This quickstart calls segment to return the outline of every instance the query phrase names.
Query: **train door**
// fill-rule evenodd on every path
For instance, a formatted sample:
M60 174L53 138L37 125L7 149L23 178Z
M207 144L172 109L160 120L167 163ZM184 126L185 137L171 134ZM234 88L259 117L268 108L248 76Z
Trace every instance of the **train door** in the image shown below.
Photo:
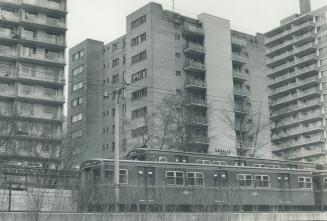
M138 184L140 192L141 192L140 197L140 201L144 201L148 202L150 201L154 201L155 197L155 171L153 167L139 167L138 170Z
M276 200L281 203L280 204L282 211L286 210L285 209L285 205L289 204L292 200L292 197L290 189L291 189L290 180L290 174L288 173L279 173L281 174L277 174L277 179L280 191L279 197L280 198Z

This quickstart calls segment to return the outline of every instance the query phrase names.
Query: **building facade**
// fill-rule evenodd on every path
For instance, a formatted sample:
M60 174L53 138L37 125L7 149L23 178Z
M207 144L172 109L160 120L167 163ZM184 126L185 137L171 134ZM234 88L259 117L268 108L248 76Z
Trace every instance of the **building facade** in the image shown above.
M327 63L327 7L323 7L311 12L309 0L300 1L301 14L296 14L282 20L280 26L266 33L265 34L266 56L269 95L271 127L272 135L271 139L274 146L273 152L275 156L290 160L300 160L309 161L326 162L326 132L325 107L327 98L325 94L326 85Z
M95 145L87 147L93 150L93 156L103 156L112 157L114 152L115 113L113 96L110 92L128 82L129 84L122 94L120 101L120 147L122 155L133 148L147 146L153 148L179 148L188 151L246 155L253 154L252 146L255 142L261 151L269 146L269 118L267 114L258 114L258 110L263 113L268 113L268 103L266 93L264 47L264 39L263 34L251 35L231 30L230 21L207 14L200 14L196 20L164 9L160 4L150 3L126 17L126 35L100 47L100 41L97 45L98 55L84 54L85 63L94 60L104 62L97 67L102 68L102 76L96 67L82 71L76 78L89 76L85 81L92 81L98 89L94 91L83 88L84 93L98 96L99 106L85 104L86 108L69 105L68 121L77 113L83 113L83 127L93 127L92 122L101 122L102 127ZM80 50L88 51L88 40L70 49L70 59ZM254 125L260 123L260 131L256 134L249 125ZM77 66L73 60L69 69L71 76ZM69 130L79 126L71 121ZM83 134L85 138L73 138L82 140L90 138L89 134ZM91 116L100 116L96 121L89 120ZM175 129L175 133L170 132L171 127ZM72 80L68 88L73 87ZM75 96L73 91L69 99ZM260 137L260 145L258 141L255 137Z
M41 0L37 1L23 0L2 0L0 4L0 96L1 149L2 156L12 156L24 159L36 159L52 157L55 149L61 147L64 96L63 89L65 84L64 71L65 64L66 30L66 0Z

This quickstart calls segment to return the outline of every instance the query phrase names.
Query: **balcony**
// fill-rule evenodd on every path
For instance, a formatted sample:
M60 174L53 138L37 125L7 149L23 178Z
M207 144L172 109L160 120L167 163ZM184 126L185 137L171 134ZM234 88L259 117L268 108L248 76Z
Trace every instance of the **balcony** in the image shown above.
M234 95L243 97L248 97L252 94L251 93L250 91L245 89L246 88L236 88L234 87L233 91Z
M308 74L314 73L318 73L318 69L319 71L317 64L313 64L311 65L299 68L296 69L296 75L298 76L302 76Z
M270 82L269 86L272 87L272 86L276 86L284 82L284 81L288 81L292 78L295 78L296 76L296 72L294 71L292 71L277 77L270 77Z
M39 0L23 0L22 2L22 6L26 8L37 8L37 10L42 10L46 12L51 11L62 12L66 12L66 6L64 1L57 2L53 1Z
M187 121L187 125L192 126L207 126L208 124L208 119L205 117L190 117Z
M277 67L269 68L268 71L268 75L272 75L282 71L292 70L290 69L294 68L294 63L295 65L294 61L289 61L291 62L287 62L281 65L275 66Z
M33 120L52 121L64 121L64 117L63 115L58 113L59 114L47 114L40 110L38 111L33 111L30 113L23 112L18 114L17 118L25 118Z
M26 60L30 62L36 62L41 64L45 64L46 63L50 65L64 66L65 64L65 59L62 57L58 55L57 56L52 54L43 54L39 53L31 54L23 54L21 51L20 58L20 59L25 61Z
M235 114L250 114L252 110L252 109L250 105L239 105L235 104L233 112L234 110Z
M292 32L294 33L299 32L303 32L305 30L310 31L314 29L315 23L314 25L313 21L310 21L306 22L302 24L297 26L293 26L292 28Z
M318 58L316 55L317 54L312 54L308 55L301 57L296 58L295 61L296 65L307 66L309 63L312 64L316 62L317 62Z
M39 35L36 37L32 36L34 35L25 34L23 33L21 37L21 41L25 41L29 43L35 43L35 45L47 47L51 47L58 48L58 46L62 46L63 50L65 48L65 44L64 40L60 39L60 37L58 37L47 35Z
M233 70L233 75L234 79L241 80L239 81L244 81L248 80L249 75L247 73L239 71Z
M232 61L242 64L244 64L248 63L248 57L245 56L239 53L232 52Z
M0 22L6 24L15 24L19 23L20 19L21 18L17 15L12 13L6 13L2 12L0 16Z
M272 106L275 106L283 104L294 101L295 100L299 97L298 96L297 94L290 94L286 96L284 96L280 98L275 99L272 103Z
M295 47L294 52L295 55L300 56L304 54L313 53L315 52L317 48L314 42L312 42L301 46Z
M307 127L301 126L295 128L297 129L293 129L288 132L283 132L279 134L273 134L272 136L272 140L276 142L276 141L300 135L308 133L312 133L325 130L323 129L325 128L321 125L315 125Z
M208 145L209 143L209 137L205 136L191 136L188 143L191 144L195 144Z
M271 58L267 58L266 61L268 66L269 66L280 64L285 62L283 60L287 58L292 57L294 55L294 51L292 50L288 51L287 51L277 56Z
M12 87L3 87L5 88L0 88L0 97L5 98L15 98L16 96L16 90Z
M288 160L299 160L304 158L318 156L318 155L322 155L326 154L326 151L321 148L315 148L311 150L305 150L307 151L302 150L301 152L298 152L288 156Z
M45 26L58 29L61 30L66 30L66 26L65 22L58 20L54 19L50 19L40 18L36 16L31 16L25 15L24 17L23 15L22 23L26 23L30 26Z
M39 102L54 103L58 103L63 104L65 101L64 96L60 95L52 95L44 93L28 93L30 94L24 93L23 94L22 89L19 88L18 93L18 97L20 98L32 100L35 100Z
M279 87L273 89L269 91L269 96L271 96L272 97L284 92L286 92L291 89L293 89L298 85L297 82L293 82L295 83L292 83Z
M200 44L196 44L190 41L189 41L184 49L184 53L189 55L196 56L204 56L205 52L205 48L204 46Z
M13 49L1 48L0 46L0 58L7 61L15 61L17 58L17 51Z
M294 40L292 39L290 40L288 40L282 43L272 47L268 48L267 47L266 54L266 55L270 55L276 53L278 53L280 50L288 47L293 48L291 47L294 42Z
M184 67L184 71L199 73L204 73L206 70L205 64L198 61L190 60L188 60L185 65Z
M46 85L50 85L61 86L65 85L65 79L63 73L56 73L36 72L26 72L28 71L19 70L18 73L17 78L18 80L22 80L23 82L40 83Z
M283 128L288 127L293 125L298 124L302 122L306 122L314 120L321 119L322 118L322 114L319 112L315 112L317 113L311 113L306 115L302 114L299 115L301 116L294 118L287 118L280 120L280 123L276 125L271 124L271 130L274 130Z
M315 37L315 35L311 30L310 32L303 34L300 35L295 37L294 40L294 44L304 44L306 42L310 42L314 41Z
M206 82L201 80L195 79L194 79L190 78L192 79L187 79L185 84L185 88L190 89L206 89Z
M316 137L307 138L303 139L305 138L300 139L297 141L291 140L293 141L286 142L280 145L277 146L276 145L274 150L271 151L275 153L286 151L284 150L289 150L295 148L297 148L303 146L303 147L306 146L318 144L326 142L323 136L314 136Z
M247 39L243 38L241 38L232 34L231 37L231 41L232 45L237 47L242 48L247 46Z
M288 115L302 110L307 110L311 109L316 108L322 105L322 102L319 100L314 100L312 101L303 103L301 102L298 104L294 104L288 107L279 109L280 110L273 111L272 115L271 116L272 121L274 119L279 118L284 115Z
M193 97L191 98L189 98L186 103L186 106L204 107L206 108L207 106L207 101L204 99Z
M204 31L202 27L200 25L192 24L188 23L190 24L184 24L183 29L183 35L191 39L203 39L204 35Z
M273 42L277 40L279 40L292 33L292 30L290 29L286 30L284 30L284 31L278 34L271 37L265 39L265 44L267 44L267 45L272 43Z
M298 95L298 98L304 98L313 97L321 94L321 90L317 87L314 87L312 88L300 91Z
M12 81L16 79L16 75L17 71L16 68L8 65L8 66L4 64L0 64L0 70L1 68L0 75L0 79L7 81L9 80L9 81L13 80Z

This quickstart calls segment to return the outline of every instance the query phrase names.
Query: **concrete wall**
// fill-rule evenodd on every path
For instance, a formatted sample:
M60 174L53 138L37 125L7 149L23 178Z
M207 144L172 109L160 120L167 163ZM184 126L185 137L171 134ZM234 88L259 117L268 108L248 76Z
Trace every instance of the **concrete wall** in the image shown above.
M224 213L219 214L215 213L204 213L200 214L196 213L142 213L134 214L136 213L118 214L82 214L68 213L64 214L56 213L52 214L48 213L9 213L5 212L0 214L0 221L64 221L122 221L120 220L129 221L199 221L197 220L206 221L260 221L322 221L327 220L327 213L228 213L224 214Z
M208 104L208 116L209 128L208 132L210 143L208 152L215 152L216 149L230 150L232 154L235 154L235 141L230 137L235 137L234 132L222 119L222 114L231 114L230 118L233 118L233 112L228 112L232 107L230 103L234 100L233 95L233 81L232 72L231 49L230 21L207 14L200 14L199 19L203 24L205 32L205 39L206 55L205 59L206 69L207 94Z

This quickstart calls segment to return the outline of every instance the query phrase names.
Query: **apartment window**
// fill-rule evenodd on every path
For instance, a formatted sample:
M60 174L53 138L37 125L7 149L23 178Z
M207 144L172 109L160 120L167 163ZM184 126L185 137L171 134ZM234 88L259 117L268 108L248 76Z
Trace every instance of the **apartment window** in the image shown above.
M298 177L299 188L304 189L311 189L312 187L312 181L311 177Z
M79 51L75 53L74 52L72 59L73 57L73 61L79 60L80 58L84 56L84 50L83 49Z
M323 188L326 189L327 189L327 177L324 177L323 180Z
M253 175L249 174L237 174L237 179L240 187L253 187Z
M26 56L32 57L33 56L36 54L36 49L37 48L33 47L24 46L23 49L23 55ZM8 51L12 49L11 48L7 46L6 50ZM0 49L0 51L4 49L2 48L6 48L2 46Z
M72 75L75 76L83 72L84 70L84 65L82 65L72 70Z
M131 29L132 29L136 28L145 23L146 23L146 15L144 15L131 22Z
M112 152L116 151L115 150L115 142L112 142ZM109 147L110 146L106 147L109 148Z
M181 71L176 71L176 76L181 76Z
M73 116L72 116L71 120L73 124L74 123L82 120L82 113L78 113L80 114L77 114Z
M115 108L112 108L112 117L115 117Z
M78 90L82 88L83 88L83 81L80 81L80 82L73 84L72 89L74 91Z
M72 139L74 139L82 136L82 130L78 130L78 131L73 132L71 136Z
M132 99L132 101L141 99L142 98L147 96L147 88L143 88L143 89L138 90L132 93L131 101Z
M211 161L209 160L203 160L197 159L196 161L196 165L197 164L210 165L211 163Z
M165 175L166 177L166 181L168 185L184 185L184 172L178 171L166 171Z
M201 172L187 172L186 176L187 180L187 184L190 185L196 185L203 186L204 184L204 174Z
M138 45L143 42L146 41L146 33L144 33L136 37L131 40L131 45L132 47Z
M255 175L255 187L260 188L269 188L270 186L270 177L267 175Z
M127 111L127 107L125 103L124 105L122 105L123 112L122 114L125 118Z
M225 161L213 161L212 164L214 165L223 166L227 166L227 162Z
M116 58L112 60L112 67L115 67L119 65L119 58Z
M180 59L181 58L181 54L179 53L175 53L175 57L176 59Z
M146 59L147 57L146 51L142 51L144 52L141 52L133 56L132 57L132 64L134 64Z
M115 125L112 125L112 132L111 130L113 137L115 134Z
M146 135L147 133L147 127L145 126L141 127L140 127L132 130L131 133L132 131L132 136L133 138Z
M115 42L117 43L113 43L112 46L112 52L113 52L119 49L119 42Z
M75 107L81 105L83 102L83 97L78 97L80 98L77 98L71 101L72 108L73 107Z
M125 151L127 150L127 141L125 137L123 140L123 149L122 147L123 151Z
M137 81L141 80L147 77L147 69L143 69L143 70L137 72L133 74L132 75L132 83L136 82Z
M23 84L25 85L21 85L21 92L24 94L28 95L32 94L34 90L34 86L33 85L29 85ZM0 83L0 90L2 90L3 88L7 88L5 89L10 90L10 84L6 84L2 83L1 85Z
M128 170L126 169L120 169L119 172L119 184L128 184Z
M181 39L181 35L179 34L175 34L175 40L180 40Z
M117 74L115 75L113 75L112 78L112 84L118 83L119 81L119 75Z
M147 115L147 107L144 107L137 109L133 111L132 110L131 116L132 120L134 119L141 118Z

